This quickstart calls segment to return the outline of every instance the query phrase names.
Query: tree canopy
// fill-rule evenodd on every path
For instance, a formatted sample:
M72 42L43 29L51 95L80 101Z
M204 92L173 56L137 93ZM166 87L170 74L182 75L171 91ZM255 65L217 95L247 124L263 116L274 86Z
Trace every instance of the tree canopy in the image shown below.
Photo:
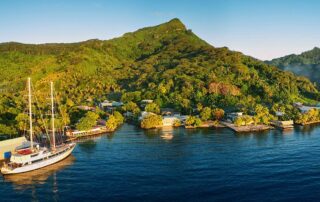
M54 81L55 87L59 101L66 109L62 109L67 120L66 114L70 114L70 124L75 123L80 112L74 108L79 105L93 105L110 97L114 98L118 101L125 102L123 108L136 115L141 111L137 105L142 99L151 99L160 107L170 107L182 113L191 114L192 110L199 106L223 109L227 111L238 109L246 110L258 104L266 106L271 106L275 103L289 104L297 101L305 103L316 103L320 98L318 90L308 79L296 76L289 72L283 71L274 66L245 55L239 52L231 51L227 47L217 48L212 46L201 39L190 30L178 19L174 19L168 22L157 26L144 28L110 40L90 40L78 43L60 44L24 44L12 42L0 44L0 110L0 123L16 130L20 127L15 119L18 114L23 112L26 78L31 75L35 92L41 101L45 102L47 95L49 81ZM5 132L9 130L3 127Z

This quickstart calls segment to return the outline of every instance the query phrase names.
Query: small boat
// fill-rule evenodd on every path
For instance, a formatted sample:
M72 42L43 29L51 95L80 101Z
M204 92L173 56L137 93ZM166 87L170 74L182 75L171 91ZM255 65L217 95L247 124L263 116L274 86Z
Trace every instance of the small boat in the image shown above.
M13 174L23 173L35 170L51 165L60 161L64 159L69 156L72 152L76 145L75 143L64 143L56 146L55 140L54 111L53 88L53 84L51 81L51 91L52 123L52 142L51 147L39 146L41 145L33 142L32 114L31 88L31 81L28 77L29 105L30 142L30 145L23 145L17 148L15 152L11 155L9 163L5 163L1 169L1 173L4 175Z

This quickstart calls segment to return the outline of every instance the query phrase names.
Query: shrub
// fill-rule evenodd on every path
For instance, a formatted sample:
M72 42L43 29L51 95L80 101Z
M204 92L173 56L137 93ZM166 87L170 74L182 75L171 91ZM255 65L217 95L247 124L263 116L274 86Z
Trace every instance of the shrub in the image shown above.
M154 128L155 128L162 125L162 117L159 115L153 114L149 114L151 115L147 115L141 122L141 128L147 129Z
M201 119L201 120L206 121L211 118L211 109L208 107L204 107L201 111L200 115Z
M161 113L160 112L160 108L159 105L158 105L155 103L150 103L146 105L145 110L145 111L150 112L157 114Z
M187 126L200 126L202 123L201 119L197 117L193 116L188 116L185 123Z

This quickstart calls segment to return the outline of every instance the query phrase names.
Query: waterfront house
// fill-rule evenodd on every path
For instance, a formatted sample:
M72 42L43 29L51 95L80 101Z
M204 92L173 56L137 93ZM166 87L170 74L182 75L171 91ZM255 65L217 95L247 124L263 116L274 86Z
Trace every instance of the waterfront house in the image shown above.
M162 117L163 118L162 123L163 121L163 126L174 126L174 125L177 121L181 121L180 120L177 116L170 116L167 115Z
M142 111L141 114L138 119L141 121L142 120L147 116L150 115L155 115L155 113L144 111Z
M275 121L271 121L271 125L275 126L279 128L285 129L289 129L293 128L293 124L294 124L293 120L282 121L276 120Z
M172 108L161 108L160 111L161 109L161 114L164 115L170 116L171 115L177 114L177 112Z
M237 119L236 118L243 116L243 112L231 112L233 113L228 113L226 117L228 121L229 119L232 123L233 122Z
M292 105L300 110L300 112L305 113L312 109L315 109L320 110L320 106L310 106L302 105L304 104L297 102L299 103L295 103Z

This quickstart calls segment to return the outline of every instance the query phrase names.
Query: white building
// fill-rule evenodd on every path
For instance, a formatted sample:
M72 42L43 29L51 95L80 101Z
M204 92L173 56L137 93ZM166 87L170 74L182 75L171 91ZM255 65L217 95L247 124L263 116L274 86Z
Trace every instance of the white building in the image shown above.
M141 100L141 103L144 104L148 104L153 103L153 100L149 99L148 99Z
M118 107L123 106L123 103L121 102L119 102L106 100L104 101L99 104L100 108L109 107Z
M303 113L305 113L312 109L315 109L320 110L320 106L306 106L301 103L294 103L293 105L297 108Z
M144 119L146 116L151 115L155 115L155 113L144 111L142 111L141 113L141 117L140 115L139 118L140 121Z
M243 112L233 112L228 114L227 115L227 119L231 120L232 122L235 121L236 118L243 116Z
M163 125L164 126L174 126L174 124L176 121L180 121L180 119L178 117L174 116L163 116L163 121L162 119Z

